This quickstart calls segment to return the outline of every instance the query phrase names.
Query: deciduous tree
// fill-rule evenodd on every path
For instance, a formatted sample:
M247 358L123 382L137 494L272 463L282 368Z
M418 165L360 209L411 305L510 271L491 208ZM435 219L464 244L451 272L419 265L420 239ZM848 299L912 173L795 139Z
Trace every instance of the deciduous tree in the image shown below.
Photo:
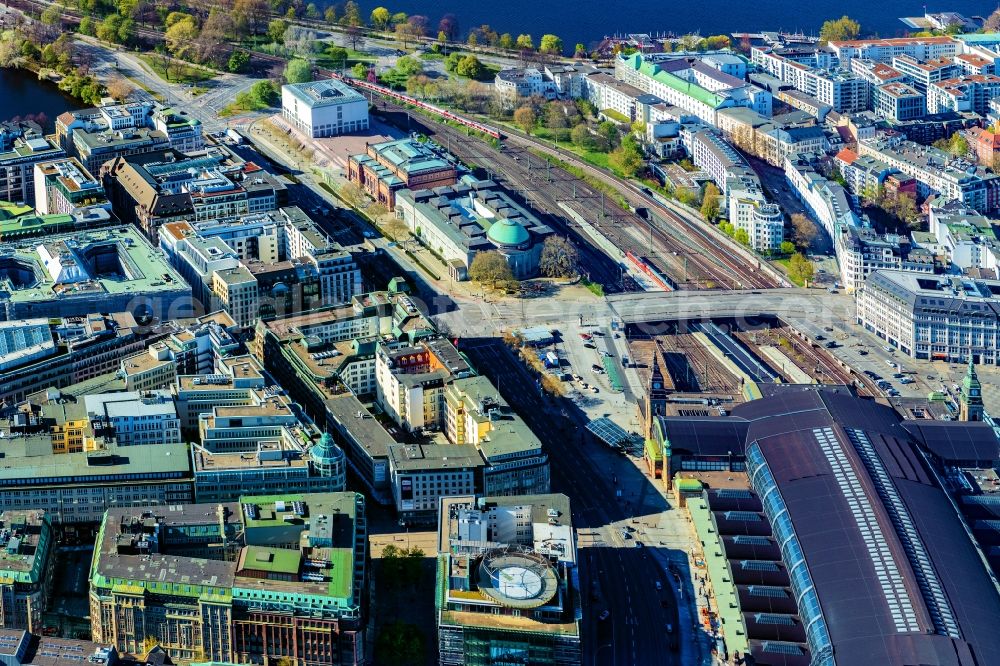
M391 16L388 9L380 6L373 9L370 15L370 19L372 26L380 30L385 30L389 25Z
M700 212L705 219L713 222L720 216L720 206L721 194L718 188L715 184L710 182L706 186L702 201Z
M312 65L307 61L300 58L294 58L287 63L284 73L284 77L287 82L292 84L299 83L304 83L312 80Z
M270 41L274 43L282 43L283 41L284 35L288 28L288 22L282 19L275 19L269 22L267 30L267 36Z
M820 33L820 39L825 42L834 41L853 40L859 37L861 30L860 24L856 21L845 15L839 19L833 20L828 20L823 23Z
M553 34L546 34L542 36L538 52L552 55L561 55L563 48L563 42L561 38Z
M475 55L470 54L463 57L456 66L455 70L457 74L473 79L478 79L483 75L485 68Z
M113 76L105 84L108 96L109 96L120 102L124 102L135 90L135 86L122 76Z
M455 14L447 13L440 20L437 29L438 33L444 33L446 36L446 40L455 41L459 35L459 22Z
M517 38L515 44L518 49L525 50L533 50L534 48L533 37L529 34L520 34Z
M807 283L813 279L815 269L812 263L802 253L797 252L790 258L788 267L789 275L795 282Z
M469 279L481 284L488 284L494 288L501 285L505 286L514 282L513 274L505 258L497 251L477 252L468 271Z
M172 24L167 30L165 34L165 41L167 48L174 57L183 59L193 52L198 34L198 29L194 17L189 16Z
M802 213L796 213L791 215L790 220L793 232L794 245L801 250L807 250L818 235L818 229L815 223Z
M344 6L344 13L340 20L341 24L347 26L353 26L357 27L362 25L360 9L357 3L353 0L348 0Z
M545 239L540 257L539 269L542 276L557 278L574 277L578 272L579 254L576 247L565 237L553 235Z
M643 165L643 155L638 143L633 135L629 133L622 141L620 146L609 154L609 163L611 167L627 177L631 177L635 175Z
M526 133L530 134L536 125L537 119L534 109L530 106L522 106L515 110L513 116L514 122L522 128Z
M233 9L233 16L237 29L241 35L254 36L261 33L265 28L270 11L270 3L266 0L234 0Z

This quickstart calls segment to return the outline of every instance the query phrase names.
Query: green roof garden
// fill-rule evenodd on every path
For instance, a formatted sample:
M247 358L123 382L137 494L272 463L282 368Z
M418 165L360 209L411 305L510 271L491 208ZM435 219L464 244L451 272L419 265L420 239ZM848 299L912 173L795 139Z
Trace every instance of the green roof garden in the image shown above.
M302 559L300 551L284 548L276 548L260 546L248 546L242 559L242 568L278 574L294 575L298 573Z

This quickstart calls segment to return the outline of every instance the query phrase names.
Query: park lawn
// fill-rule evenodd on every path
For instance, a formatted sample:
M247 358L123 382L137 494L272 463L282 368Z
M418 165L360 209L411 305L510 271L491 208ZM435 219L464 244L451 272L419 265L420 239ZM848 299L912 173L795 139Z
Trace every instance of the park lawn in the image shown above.
M155 72L162 79L169 82L191 84L204 82L213 79L217 74L211 70L174 60L169 60L165 63L162 58L147 54L140 54L139 58Z
M316 66L326 69L337 69L341 68L348 69L355 64L360 63L370 63L375 62L375 58L369 54L351 49L347 49L347 55L346 63L341 62L339 59L335 60L326 52L315 55Z
M422 52L419 56L420 59L427 61L438 61L443 60L445 56L438 52Z
M780 266L780 268L785 275L791 281L798 287L804 287L804 281L792 276L789 271L790 265L790 258L785 258L783 259L777 259L771 260L771 263Z

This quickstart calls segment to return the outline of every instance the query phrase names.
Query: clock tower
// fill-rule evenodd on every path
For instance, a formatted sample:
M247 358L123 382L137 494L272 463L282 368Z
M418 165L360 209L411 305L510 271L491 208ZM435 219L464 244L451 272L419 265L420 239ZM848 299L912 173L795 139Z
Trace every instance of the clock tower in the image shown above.
M960 399L960 407L959 420L964 421L983 421L983 410L982 387L975 370L974 361L971 354L968 369L962 384Z

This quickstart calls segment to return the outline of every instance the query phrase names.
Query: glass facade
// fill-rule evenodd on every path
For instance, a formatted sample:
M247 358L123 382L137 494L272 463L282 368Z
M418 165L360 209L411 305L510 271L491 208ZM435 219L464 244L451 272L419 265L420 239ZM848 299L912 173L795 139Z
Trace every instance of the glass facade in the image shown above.
M834 666L833 647L819 601L800 545L783 499L758 443L754 442L746 450L746 463L751 485L762 501L764 512L771 524L774 536L780 547L798 606L799 615L803 621L811 654L813 666Z

